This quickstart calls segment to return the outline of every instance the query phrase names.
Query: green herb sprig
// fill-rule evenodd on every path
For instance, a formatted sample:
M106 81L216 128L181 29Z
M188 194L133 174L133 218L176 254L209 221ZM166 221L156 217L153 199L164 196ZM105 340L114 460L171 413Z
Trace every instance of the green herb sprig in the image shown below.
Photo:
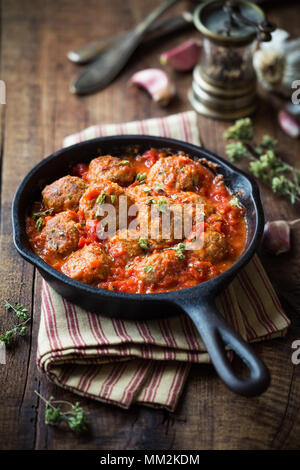
M5 301L5 309L8 311L13 311L18 319L19 321L14 327L6 331L5 333L0 335L0 341L4 342L5 346L10 346L15 339L20 336L25 336L27 332L27 324L31 319L28 313L28 309L20 303L15 303L15 306L11 305L8 301Z
M57 426L64 422L67 424L70 429L78 435L84 433L88 430L89 424L88 420L87 415L84 411L79 402L72 404L71 402L60 400L55 400L52 395L48 400L39 393L40 392L35 391L35 394L46 404L45 411L45 424L55 426ZM60 406L55 405L64 405L70 408L66 411L63 411Z
M257 178L269 185L274 193L278 193L289 197L292 204L300 200L300 170L288 164L281 159L276 152L278 141L269 136L265 135L259 145L255 145L253 125L250 118L244 118L236 121L234 125L230 126L224 134L225 140L231 140L235 141L226 145L226 153L232 163L240 162L243 158L247 158L249 162L249 171Z

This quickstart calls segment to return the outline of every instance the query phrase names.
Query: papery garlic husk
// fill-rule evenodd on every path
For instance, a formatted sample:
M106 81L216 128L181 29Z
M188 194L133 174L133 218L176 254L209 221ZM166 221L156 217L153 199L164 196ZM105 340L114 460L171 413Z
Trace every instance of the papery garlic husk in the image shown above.
M281 110L278 114L278 121L281 128L286 134L293 138L298 138L300 135L300 125L297 120L286 111L285 110Z
M300 223L300 219L296 219L292 221L280 220L266 222L264 229L262 244L263 248L267 251L272 254L278 255L289 251L291 247L290 238L291 227L292 227Z
M154 101L158 103L162 106L166 106L174 96L176 92L175 86L170 78L166 72L160 69L154 68L148 68L135 73L131 78L131 83L140 87L144 88L151 96Z
M263 238L263 247L269 252L276 255L290 251L290 226L286 221L280 220L279 221L267 222L265 226Z
M277 29L272 34L272 41L260 44L260 49L254 53L253 60L254 67L256 71L259 82L266 90L279 93L285 96L291 96L291 85L293 81L299 79L300 75L300 38L288 41L289 34L286 30Z
M194 39L191 39L180 44L176 47L169 50L161 54L160 61L162 65L170 65L174 70L181 71L188 71L192 70L198 61L202 47L198 41Z

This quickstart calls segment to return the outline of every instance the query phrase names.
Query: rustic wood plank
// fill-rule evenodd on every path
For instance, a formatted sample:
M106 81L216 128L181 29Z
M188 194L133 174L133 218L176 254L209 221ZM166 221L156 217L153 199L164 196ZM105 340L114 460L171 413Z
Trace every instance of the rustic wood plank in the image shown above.
M70 94L68 90L70 80L79 69L67 61L65 55L68 50L96 37L105 36L114 31L130 28L150 10L157 2L95 0L27 1L25 15L23 1L2 1L2 35L6 39L1 44L1 78L7 82L8 94L5 112L1 118L5 132L3 138L1 247L2 261L0 266L1 302L8 296L13 301L18 300L32 308L34 315L31 338L21 341L16 349L8 355L8 366L0 366L0 448L73 449L263 449L300 448L299 436L300 424L299 368L291 363L291 342L300 337L299 310L300 278L299 274L300 254L295 231L293 251L275 259L264 255L265 266L288 313L293 319L293 325L286 338L255 345L257 351L272 370L272 386L262 397L247 399L233 395L219 381L210 366L194 366L178 409L173 414L137 406L128 411L82 399L82 404L89 411L92 423L91 435L78 439L74 435L44 425L43 408L34 395L32 390L37 389L44 395L74 400L74 396L50 384L37 372L35 364L36 346L40 307L40 277L29 264L22 261L13 248L11 237L10 206L16 186L29 169L44 156L61 147L62 138L66 135L98 122L117 122L165 115L189 109L186 93L191 81L191 74L174 74L178 89L178 98L165 110L157 107L144 92L127 87L128 80L134 71L149 66L159 66L159 53L179 42L176 37L140 49L125 71L108 89L90 96L79 98ZM299 142L288 138L277 126L275 113L266 101L255 117L255 127L258 137L266 133L276 136L288 160L295 163L299 152ZM224 156L224 140L222 136L226 124L199 117L199 127L204 146ZM262 185L261 190L267 219L296 218L299 208L292 208L288 202L277 198ZM270 8L270 18L297 35L298 26L294 6L287 4ZM0 308L1 329L11 324L11 318ZM181 38L189 37L190 33L182 33Z
M41 146L36 120L39 107L39 78L38 70L39 44L41 27L34 15L21 15L22 9L11 11L19 5L12 5L7 2L2 9L2 25L5 29L2 33L5 40L5 48L2 47L1 62L2 66L1 75L7 86L7 103L5 107L5 116L4 133L2 142L3 148L1 211L1 265L0 269L1 283L1 330L13 325L13 315L4 311L3 304L5 298L13 302L19 301L32 311L32 297L34 277L33 268L18 256L12 244L11 211L11 203L16 187L24 175L37 160ZM34 424L36 417L34 406L36 401L31 391L30 396L26 396L26 389L30 380L32 386L36 376L35 368L33 375L29 373L29 366L34 358L34 352L31 347L33 336L29 335L7 354L7 366L2 366L0 382L1 394L0 402L1 412L0 420L1 424L1 448L32 448L34 444ZM16 47L15 37L23 38ZM32 9L37 11L37 5L32 3Z

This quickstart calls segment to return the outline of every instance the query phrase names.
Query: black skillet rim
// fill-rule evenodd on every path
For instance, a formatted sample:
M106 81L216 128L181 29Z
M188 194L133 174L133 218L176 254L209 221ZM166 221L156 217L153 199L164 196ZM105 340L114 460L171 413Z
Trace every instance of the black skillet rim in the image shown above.
M67 284L76 289L82 290L87 294L97 294L109 298L122 298L134 301L152 301L165 300L172 301L172 297L180 293L183 296L190 295L200 288L206 293L218 292L222 286L226 286L235 276L250 260L253 256L261 238L263 233L264 223L264 215L259 193L259 189L252 177L215 154L199 146L175 139L164 137L138 134L138 135L131 134L129 135L122 135L101 137L74 144L59 150L45 158L30 170L19 185L14 196L12 207L12 215L13 237L14 244L18 252L38 269L46 272L61 282ZM186 148L181 150L192 153L195 152L202 154L201 158L205 158L214 162L228 169L232 172L242 176L247 180L251 188L251 194L253 199L256 218L256 222L255 231L249 245L245 251L241 256L229 269L212 279L188 288L180 289L163 293L141 294L137 294L122 292L116 292L91 286L75 280L54 269L33 252L27 249L23 244L21 240L21 234L22 230L18 215L18 209L24 188L30 180L46 163L64 153L73 149L83 147L87 144L100 143L108 140L114 143L131 140L136 144L139 139L143 143L149 141L153 142L157 141L161 147L162 140L166 145L171 144L177 146L180 151L180 145Z

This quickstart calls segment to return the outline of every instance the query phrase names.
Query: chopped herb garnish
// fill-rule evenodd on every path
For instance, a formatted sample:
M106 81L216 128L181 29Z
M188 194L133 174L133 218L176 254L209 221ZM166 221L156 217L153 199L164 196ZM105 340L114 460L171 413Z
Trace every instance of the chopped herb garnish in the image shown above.
M41 217L43 217L47 215L51 215L54 209L52 208L50 209L48 209L44 211L37 212L33 212L32 217L35 220Z
M231 203L229 204L233 207L241 208L242 207L238 198L238 196L237 198L236 196L232 198L229 203Z
M150 192L151 192L151 188L147 187L143 188L143 191L147 193Z
M114 203L116 198L116 197L113 193L110 197L111 197L111 202Z
M174 248L176 251L177 255L179 259L185 259L185 254L183 252L186 248L184 243L180 243Z
M39 217L37 220L35 225L36 229L40 231L42 229L43 225L43 221L42 217Z
M147 173L138 173L136 176L136 180L141 184L145 183L147 175L145 174Z
M152 267L154 266L148 265L144 267L144 271L145 273L149 273L153 271L154 268Z
M68 199L71 200L73 196L72 195L68 195Z
M133 263L134 262L130 261L126 264L125 269L128 269Z
M143 237L139 238L138 243L139 246L143 249L148 249L148 243L146 238L141 238Z
M166 200L164 199L159 199L158 201L154 201L154 203L157 208L160 212L162 212L166 213L168 208L168 205Z
M105 202L106 198L106 190L103 190L97 198L96 201L97 204L103 204Z
M52 245L55 250L59 249L58 248L58 246L56 242L53 242Z
M127 160L123 160L121 161L116 165L120 166L125 165L123 166L128 165L131 163Z

